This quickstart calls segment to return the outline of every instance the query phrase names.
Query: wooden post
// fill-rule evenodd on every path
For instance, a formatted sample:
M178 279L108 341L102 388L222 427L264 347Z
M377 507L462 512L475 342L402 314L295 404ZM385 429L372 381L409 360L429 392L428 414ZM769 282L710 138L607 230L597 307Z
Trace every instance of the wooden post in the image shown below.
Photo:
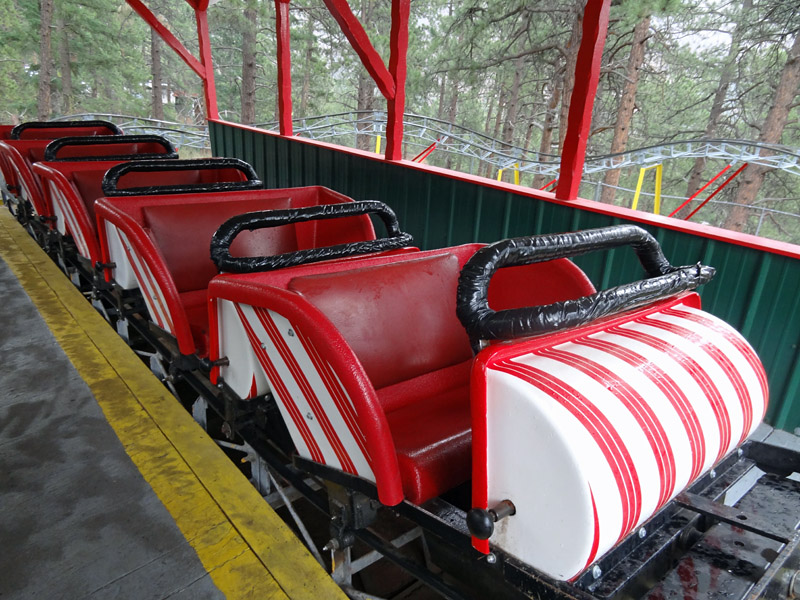
M407 70L408 28L410 9L410 0L393 0L391 26L389 71L394 82L394 99L387 99L387 122L386 135L387 139L386 158L390 160L402 160L403 136L404 129L403 124L405 102L405 90Z
M219 117L216 94L214 72L206 9L195 9L195 14L197 26L200 57L200 61L203 67L203 72L202 76L206 109L206 119L218 119Z
M584 165L586 147L591 127L592 111L599 79L602 55L608 27L610 0L587 0L584 15L582 39L577 58L575 83L570 104L566 136L564 141L558 186L556 190L556 198L563 200L577 199Z
M289 9L289 0L275 0L276 14L277 57L278 79L278 107L279 113L278 117L280 134L284 136L293 136L292 111L292 98L290 36Z

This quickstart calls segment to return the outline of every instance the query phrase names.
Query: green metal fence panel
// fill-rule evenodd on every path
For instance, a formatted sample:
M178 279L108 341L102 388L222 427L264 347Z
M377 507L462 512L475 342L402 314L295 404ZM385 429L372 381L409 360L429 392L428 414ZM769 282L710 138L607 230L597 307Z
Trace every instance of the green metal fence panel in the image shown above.
M427 171L375 160L325 145L312 144L212 121L210 128L213 153L217 156L235 156L252 164L268 187L324 185L356 199L378 199L393 207L404 229L413 235L417 245L425 249L475 242L490 242L509 237L587 229L629 222L622 218L585 210L578 207L540 200L524 195ZM652 225L645 226L658 239L672 264L691 264L699 262L717 267L717 277L701 290L704 308L739 329L755 348L765 366L770 382L771 402L765 419L777 427L792 431L800 425L800 259ZM609 253L583 256L575 260L600 289L640 278L642 271L632 251L623 248Z

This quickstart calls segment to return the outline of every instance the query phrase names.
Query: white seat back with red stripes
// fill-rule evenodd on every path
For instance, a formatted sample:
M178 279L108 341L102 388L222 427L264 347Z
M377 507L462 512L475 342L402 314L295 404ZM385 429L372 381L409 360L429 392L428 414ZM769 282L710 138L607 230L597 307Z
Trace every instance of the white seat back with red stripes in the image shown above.
M473 440L486 460L474 465L474 490L478 508L490 508L508 498L516 507L516 514L499 522L490 542L561 581L573 578L664 506L667 502L744 441L764 417L768 397L766 376L759 360L747 342L727 324L699 309L696 295L690 294L606 323L497 350L486 360L485 389L473 389Z

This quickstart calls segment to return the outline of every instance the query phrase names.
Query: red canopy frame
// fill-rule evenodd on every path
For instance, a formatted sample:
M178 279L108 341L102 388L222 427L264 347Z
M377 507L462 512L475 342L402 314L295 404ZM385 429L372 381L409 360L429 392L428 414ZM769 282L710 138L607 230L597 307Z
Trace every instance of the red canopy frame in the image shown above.
M387 66L372 44L367 33L351 9L347 0L323 0L387 103L386 160L402 161L403 134L410 0L392 0L389 62ZM587 0L584 13L582 39L577 58L575 84L571 100L556 197L562 200L577 199L584 163L586 146L591 128L592 111L599 78L602 53L606 38L611 0ZM200 58L195 58L140 0L125 0L187 64L203 80L207 119L219 119L207 18L208 0L184 0L194 9L197 25ZM289 0L275 0L277 41L279 130L281 136L292 136L292 100L289 16Z

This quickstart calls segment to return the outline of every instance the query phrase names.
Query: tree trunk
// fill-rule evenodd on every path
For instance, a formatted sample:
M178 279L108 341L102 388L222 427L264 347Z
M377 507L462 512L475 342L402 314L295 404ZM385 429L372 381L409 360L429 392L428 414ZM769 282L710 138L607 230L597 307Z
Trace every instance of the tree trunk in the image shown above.
M557 84L553 88L548 104L542 131L542 135L539 148L539 160L544 160L543 154L547 154L551 152L552 139L555 127L555 120L556 110L560 99L561 89ZM538 174L534 177L532 186L538 189L546 183L544 175Z
M51 45L51 29L54 4L53 0L40 0L40 39L39 64L40 62L37 102L37 112L39 120L48 120L51 115L51 91L50 87L53 71Z
M61 89L61 108L62 114L67 115L72 114L73 95L71 73L71 61L68 32L64 24L63 17L59 21L58 28L61 34L60 41L60 53Z
M758 141L765 144L779 144L800 83L800 35L797 35L789 53L781 74L780 80L776 89L772 104L764 121ZM736 231L744 231L749 211L748 207L754 203L766 174L771 169L760 165L753 165L747 167L742 174L738 192L734 201L736 205L732 209L723 225L724 228ZM760 155L768 155L769 151L761 150Z
M558 152L560 155L566 134L571 97L575 82L575 71L577 63L578 52L582 36L583 7L583 3L579 3L575 8L575 18L569 40L564 52L566 58L563 76L561 93L560 93L562 101L559 119L559 141Z
M457 116L457 112L459 96L459 91L457 81L452 81L451 84L452 92L448 106L447 119L449 123L455 123ZM448 169L452 168L452 155L448 153L445 166Z
M626 147L630 132L630 127L633 114L640 70L644 60L645 48L651 17L648 15L640 20L635 27L631 51L626 69L626 77L621 98L614 130L614 134L610 152L611 154L623 152ZM609 204L613 203L617 185L620 177L620 169L612 169L605 173L600 201Z
M313 66L313 55L315 42L314 35L314 23L311 17L308 16L306 31L305 65L301 90L300 107L300 116L304 117L308 116L308 111L310 96L311 74Z
M244 19L242 25L242 62L241 75L242 79L241 88L241 120L243 124L255 124L256 60L256 50L257 12L256 7L253 2L247 2L243 13Z
M163 87L160 39L159 35L151 27L151 72L152 94L151 110L152 118L160 120L164 120L163 98Z
M375 86L374 82L362 66L359 70L357 93L357 111L371 111L375 109ZM368 131L372 128L369 122L359 123L357 125L356 148L369 151L374 150L372 137L366 133L360 133L363 131ZM368 32L373 21L373 0L363 0L361 6L360 22ZM359 119L365 118L369 115L359 115Z
M728 54L723 64L719 82L713 99L708 121L704 134L704 138L709 139L715 136L726 98L734 74L745 26L746 19L752 7L752 0L743 0L740 16L732 35ZM693 166L687 187L687 198L695 194L703 184L703 174L706 162L705 157L698 157ZM676 215L676 218L684 218L694 207L689 205Z
M503 130L503 142L509 146L513 145L517 122L519 102L519 94L521 85L522 71L524 64L524 57L517 57L514 62L514 77L507 109L505 122Z

